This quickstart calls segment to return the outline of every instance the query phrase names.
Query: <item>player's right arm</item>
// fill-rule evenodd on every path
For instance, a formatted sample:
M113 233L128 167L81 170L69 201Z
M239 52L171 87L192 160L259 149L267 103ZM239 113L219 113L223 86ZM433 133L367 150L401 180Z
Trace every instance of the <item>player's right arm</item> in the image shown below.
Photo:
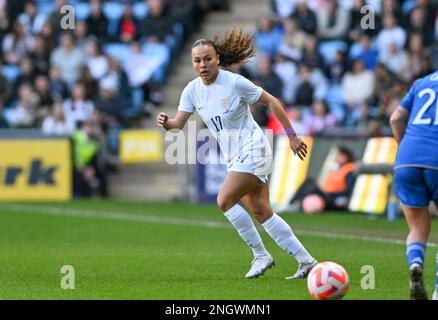
M400 143L405 133L407 124L409 117L409 111L402 107L403 106L398 106L391 116L390 120L390 124L392 129L393 134L397 142Z
M177 111L175 118L171 119L170 120L168 116L166 113L162 112L157 116L157 125L167 130L175 129L179 129L182 130L187 122L192 113L187 112L183 111Z
M195 109L192 98L193 92L193 82L187 85L184 89L181 95L177 113L174 119L170 119L166 113L160 113L157 117L157 125L167 130L176 129L182 130L186 124L189 118L193 113Z

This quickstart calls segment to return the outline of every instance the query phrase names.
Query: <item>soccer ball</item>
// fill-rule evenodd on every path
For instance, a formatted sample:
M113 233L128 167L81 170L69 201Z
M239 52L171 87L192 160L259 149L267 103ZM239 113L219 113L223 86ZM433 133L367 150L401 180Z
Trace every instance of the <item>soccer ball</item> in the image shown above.
M305 197L302 202L302 206L303 210L306 214L320 213L324 210L325 206L325 202L324 199L320 196L315 194L310 194Z
M314 267L309 274L307 280L307 284L310 295L313 299L322 300L334 300L341 299L345 295L348 290L349 284L349 276L345 269L340 265L334 262L321 262Z

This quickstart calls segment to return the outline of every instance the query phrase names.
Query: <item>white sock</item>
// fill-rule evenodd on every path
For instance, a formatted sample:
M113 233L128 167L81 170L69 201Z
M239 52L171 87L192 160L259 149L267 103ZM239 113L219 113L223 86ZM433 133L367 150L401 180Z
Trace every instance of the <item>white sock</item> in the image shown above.
M234 226L238 233L248 246L250 246L252 250L255 257L264 256L269 255L255 226L251 218L247 212L238 204L237 204L231 208L224 213L225 216L231 223Z
M270 236L274 239L277 244L290 255L294 256L299 263L312 262L314 259L308 252L294 234L290 226L279 216L275 213L273 213L273 216L264 222L262 225Z

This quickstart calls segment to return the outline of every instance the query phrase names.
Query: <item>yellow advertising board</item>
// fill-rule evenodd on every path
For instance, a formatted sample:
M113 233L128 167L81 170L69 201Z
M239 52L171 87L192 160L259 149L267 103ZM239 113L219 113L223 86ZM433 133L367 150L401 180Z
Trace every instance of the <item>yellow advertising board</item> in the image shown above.
M65 139L60 140L42 139L30 140L0 139L0 201L19 201L23 200L36 201L65 201L71 199L72 189L72 176L71 149L69 140Z
M161 162L163 155L163 139L160 131L154 130L126 130L121 132L120 139L119 158L123 164L129 164L153 162Z

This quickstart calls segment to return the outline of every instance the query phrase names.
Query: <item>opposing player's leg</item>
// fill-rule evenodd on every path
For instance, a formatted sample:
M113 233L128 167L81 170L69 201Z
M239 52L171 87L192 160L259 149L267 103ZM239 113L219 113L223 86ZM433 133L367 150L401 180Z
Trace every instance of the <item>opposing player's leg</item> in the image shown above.
M251 218L244 208L238 204L241 198L256 188L261 182L257 177L248 173L232 172L227 176L222 186L217 199L218 206L237 231L246 244L252 249L254 257L249 271L246 275L246 278L256 278L264 273L266 270L274 265L274 261L272 257L266 249L258 232Z
M432 296L432 300L438 300L438 251L437 249L436 258L436 266L435 283L435 288L434 292ZM436 209L438 210L438 202L435 202Z
M425 173L423 168L409 167L405 167L396 169L394 179L396 196L400 199L409 229L409 233L406 242L407 248L406 253L409 270L410 286L410 293L411 299L427 299L427 296L423 278L425 250L430 230L430 214L428 209L431 198L430 190L425 179Z
M424 265L424 259L427 241L430 231L430 214L428 208L415 208L405 207L404 211L409 228L410 231L406 241L407 247L407 251L406 253L409 267L410 285L410 295L412 300L427 300L427 295L423 279Z
M313 267L318 263L309 253L295 235L290 227L280 216L273 212L269 200L269 188L267 182L258 186L242 198L242 201L254 215L256 219L260 222L269 235L273 238L278 245L289 254L295 257L299 264L298 271L292 276L287 279L291 279L305 278Z

